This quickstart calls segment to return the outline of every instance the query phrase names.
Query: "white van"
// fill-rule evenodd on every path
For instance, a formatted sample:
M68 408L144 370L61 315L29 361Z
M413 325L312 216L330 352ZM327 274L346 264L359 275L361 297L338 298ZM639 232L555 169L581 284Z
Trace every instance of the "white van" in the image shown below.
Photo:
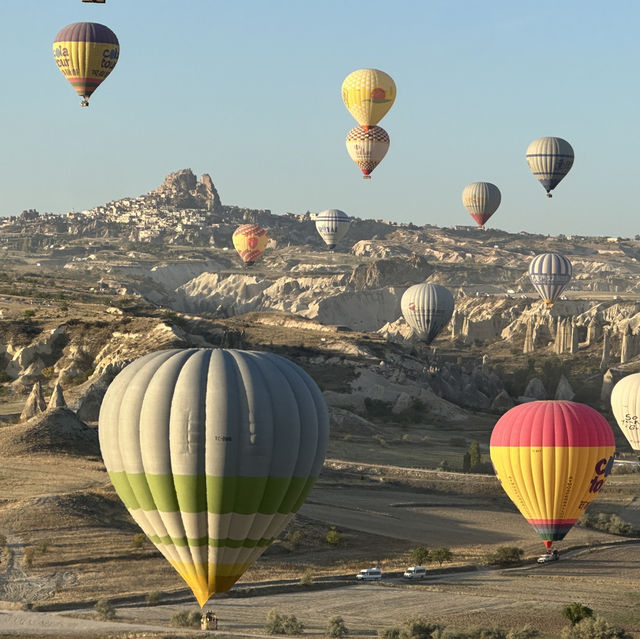
M427 572L425 567L419 566L411 566L403 574L404 578L409 579L423 579L426 575Z
M381 569L377 568L371 568L369 569L363 569L356 575L356 579L360 581L380 581L382 577Z

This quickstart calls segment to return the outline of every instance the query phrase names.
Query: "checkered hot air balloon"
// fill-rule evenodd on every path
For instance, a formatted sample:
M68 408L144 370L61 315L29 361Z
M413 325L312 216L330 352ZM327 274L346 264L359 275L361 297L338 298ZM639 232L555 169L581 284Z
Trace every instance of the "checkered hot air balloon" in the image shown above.
M360 125L350 130L346 139L346 148L351 158L362 171L364 179L371 179L370 174L378 165L387 153L390 143L389 137L386 131L377 125L366 129Z
M274 540L302 505L321 469L329 437L328 411L321 391L307 373L287 359L270 353L217 349L190 349L155 352L135 360L119 373L108 388L100 409L99 436L101 451L111 482L135 521L192 590L202 607L213 594L227 591Z

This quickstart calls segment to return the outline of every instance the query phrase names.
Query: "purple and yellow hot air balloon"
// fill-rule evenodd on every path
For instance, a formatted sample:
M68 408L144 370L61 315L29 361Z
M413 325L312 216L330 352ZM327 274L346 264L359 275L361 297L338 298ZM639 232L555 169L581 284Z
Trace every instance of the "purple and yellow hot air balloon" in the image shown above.
M117 63L119 56L119 43L117 37L109 28L102 24L87 22L81 22L68 25L59 31L53 43L53 54L57 66L76 91L82 98L81 107L89 106L89 98L97 88L111 72Z
M598 494L610 473L614 461L615 443L612 429L604 417L587 405L568 401L535 401L516 406L501 417L494 427L490 442L490 454L494 468L504 490L525 518L544 541L546 547L550 549L553 541L562 540Z
M234 247L246 265L251 266L260 258L267 246L269 239L265 230L260 226L253 224L245 224L238 227L233 234L232 239Z

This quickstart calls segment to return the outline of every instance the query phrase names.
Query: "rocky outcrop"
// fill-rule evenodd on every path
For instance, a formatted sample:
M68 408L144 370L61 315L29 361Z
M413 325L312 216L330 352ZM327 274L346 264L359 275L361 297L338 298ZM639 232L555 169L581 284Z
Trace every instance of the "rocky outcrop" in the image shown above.
M557 386L554 398L556 400L564 400L571 401L576 396L569 382L565 376L561 375L560 379Z
M28 397L19 419L21 422L32 418L42 412L46 409L46 404L42 387L39 381L34 384L31 392Z
M57 408L66 407L66 402L64 397L62 388L59 382L56 382L47 405L47 410L49 410Z
M532 398L536 400L543 400L547 399L547 392L543 383L539 378L535 377L528 382L523 395L528 398Z
M406 287L426 281L435 269L423 256L412 255L407 259L400 258L382 259L357 265L354 269L349 280L349 285L356 291L389 287Z
M211 212L218 213L222 212L222 205L217 191L209 175L204 173L199 183L191 169L184 169L167 175L162 185L150 193L158 198L159 203L180 208L204 209Z

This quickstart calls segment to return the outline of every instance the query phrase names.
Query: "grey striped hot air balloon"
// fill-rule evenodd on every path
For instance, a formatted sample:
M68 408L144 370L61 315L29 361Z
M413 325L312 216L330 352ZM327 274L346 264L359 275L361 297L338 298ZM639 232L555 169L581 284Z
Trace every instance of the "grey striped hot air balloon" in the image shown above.
M542 137L532 142L527 149L526 158L531 171L545 189L548 197L552 197L551 192L567 174L573 165L574 159L574 150L566 140L556 137Z
M335 209L330 209L318 213L316 217L316 229L330 250L334 249L339 241L345 236L349 228L350 222L349 218L343 211Z
M572 277L572 265L568 258L558 253L544 253L534 257L529 266L529 276L533 285L548 307L552 307L554 302L560 295Z
M401 299L401 310L405 320L417 335L429 345L450 320L454 309L454 297L448 289L440 285L421 283L409 287L404 293Z
M139 526L191 588L202 607L213 593L227 591L277 536L301 506L321 469L328 441L329 426L328 413L322 393L308 374L287 359L273 354L232 350L191 349L155 352L134 361L117 376L107 390L100 410L99 437L104 462L116 491Z
M499 206L501 201L501 193L497 186L491 183L485 182L475 182L466 186L462 193L462 203L481 229L484 225L495 212Z

